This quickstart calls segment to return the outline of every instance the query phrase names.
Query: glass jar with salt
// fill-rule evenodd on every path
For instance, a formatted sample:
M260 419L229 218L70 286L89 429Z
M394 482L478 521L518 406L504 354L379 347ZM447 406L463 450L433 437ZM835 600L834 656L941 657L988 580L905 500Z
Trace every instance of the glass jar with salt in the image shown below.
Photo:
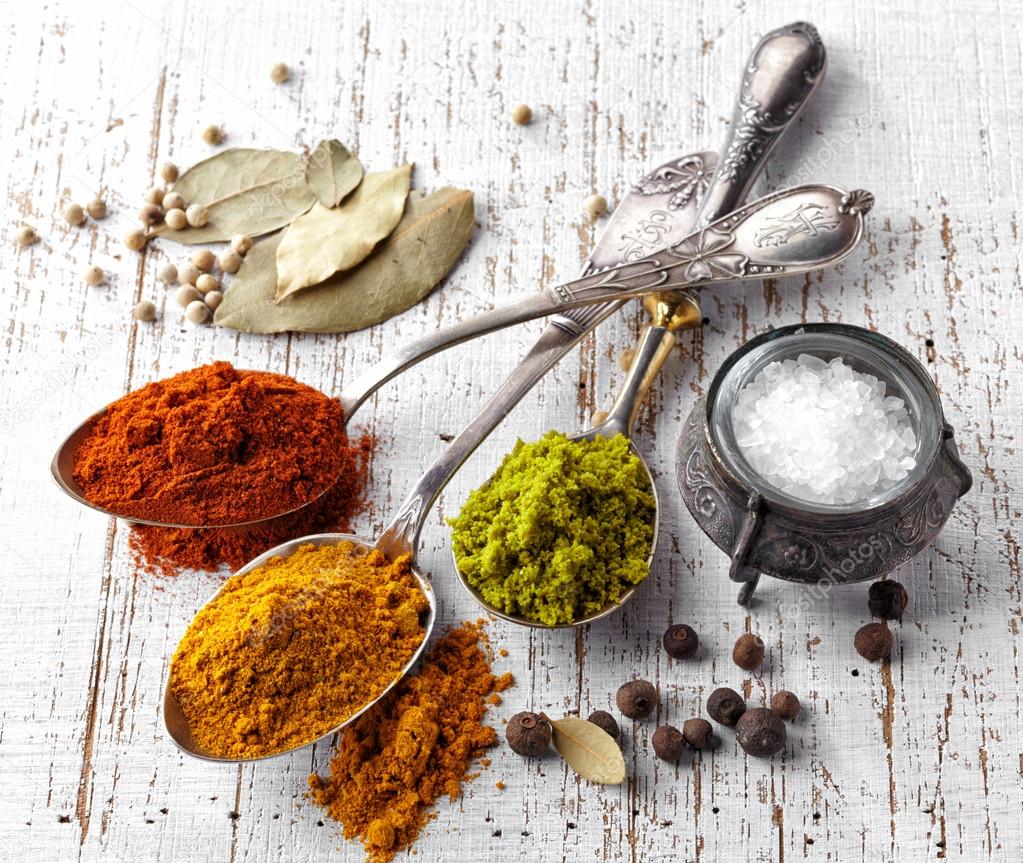
M918 361L892 340L862 328L836 324L809 324L778 328L753 339L730 356L714 378L707 396L695 405L679 441L677 472L684 501L701 528L732 558L730 578L743 584L738 601L749 602L760 574L817 585L860 581L879 577L909 560L934 540L958 499L972 484L971 474L961 460L932 380Z

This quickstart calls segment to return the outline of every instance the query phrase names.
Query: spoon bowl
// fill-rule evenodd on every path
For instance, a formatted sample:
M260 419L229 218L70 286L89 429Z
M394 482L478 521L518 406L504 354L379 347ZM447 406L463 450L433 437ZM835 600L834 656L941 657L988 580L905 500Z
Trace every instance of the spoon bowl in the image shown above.
M355 720L382 699L416 664L428 642L436 621L437 613L437 599L431 583L413 563L412 572L429 605L423 625L424 637L418 648L392 682L375 697L334 727L312 739L288 748L256 757L244 758L215 756L205 751L195 740L184 712L173 692L169 679L164 693L163 708L164 725L172 741L185 753L207 761L223 763L242 763L266 760L304 747L318 740L336 733ZM241 568L232 577L246 574L260 567L273 558L287 558L301 546L312 544L317 546L332 545L345 541L352 542L367 551L380 546L355 535L340 533L326 533L307 536L286 542L265 552ZM222 588L206 602L206 606L215 601L224 588Z

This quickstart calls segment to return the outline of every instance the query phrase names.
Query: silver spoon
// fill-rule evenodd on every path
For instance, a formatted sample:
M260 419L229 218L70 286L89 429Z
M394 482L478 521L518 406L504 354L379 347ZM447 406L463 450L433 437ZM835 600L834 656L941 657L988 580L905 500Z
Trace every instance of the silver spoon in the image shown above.
M863 217L873 204L873 196L861 190L850 192L830 185L804 185L770 194L712 222L673 245L639 259L554 286L506 306L490 310L419 341L441 346L458 343L505 327L584 306L720 283L800 274L838 263L850 254L863 235ZM139 518L100 507L86 499L73 474L76 449L102 411L83 423L59 448L50 469L60 488L82 504L103 512L140 523L189 528L232 527L246 524L172 524ZM387 381L408 364L401 351L369 371L377 381Z

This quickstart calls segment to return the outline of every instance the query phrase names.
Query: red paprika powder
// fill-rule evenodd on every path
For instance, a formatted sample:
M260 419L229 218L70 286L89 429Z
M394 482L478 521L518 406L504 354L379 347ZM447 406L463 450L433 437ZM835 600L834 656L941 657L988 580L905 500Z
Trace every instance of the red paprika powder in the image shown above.
M264 372L236 370L227 362L216 362L149 384L121 398L107 409L76 453L74 474L87 500L126 516L174 523L221 525L267 518L308 503L334 484L345 468L352 468L340 402L287 376Z

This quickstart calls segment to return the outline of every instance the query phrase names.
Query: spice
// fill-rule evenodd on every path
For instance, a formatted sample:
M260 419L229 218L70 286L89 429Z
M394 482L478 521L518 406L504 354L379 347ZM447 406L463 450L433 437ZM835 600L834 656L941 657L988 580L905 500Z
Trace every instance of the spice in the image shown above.
M798 697L793 693L789 691L782 690L774 694L771 699L770 706L771 710L781 718L787 721L794 721L798 715L801 707Z
M736 739L745 752L756 757L769 757L784 748L787 736L784 721L771 710L764 708L754 708L743 713L736 725Z
M179 207L168 209L164 217L165 222L168 227L174 230L183 230L188 224L188 219L185 211Z
M490 669L484 633L479 623L463 625L444 634L428 654L417 673L404 679L386 697L344 731L329 776L310 776L311 797L343 825L345 838L361 838L371 862L386 863L400 850L410 847L430 816L429 809L443 794L457 800L472 762L498 741L494 729L483 724L488 693L505 690L512 682L511 675L494 676Z
M82 272L82 279L85 284L93 287L98 286L103 283L105 275L102 269L96 265L88 265Z
M74 474L87 500L128 516L175 523L228 524L265 518L295 508L317 497L336 481L345 462L335 441L344 439L344 421L340 403L285 375L235 370L229 363L217 362L145 386L112 403L76 452Z
M133 251L140 251L146 244L147 240L147 236L144 230L140 229L133 229L125 233L123 240L126 247Z
M170 286L178 282L178 271L176 266L172 264L165 264L158 273L158 280L164 284Z
M144 199L145 203L156 206L160 205L166 192L164 188L159 186L152 186L145 192Z
M734 726L746 710L745 701L739 693L727 687L722 687L713 691L707 700L707 711L711 718L720 723L727 726Z
M304 545L286 558L275 557L253 571L228 579L217 596L196 615L173 657L169 685L186 718L195 741L207 755L236 758L260 757L295 748L319 738L376 698L399 676L426 636L421 619L430 607L411 570L411 554L390 562L383 554L345 541L334 545Z
M212 146L220 145L225 140L225 134L222 128L216 125L208 125L202 130L201 135L204 142Z
M624 436L572 441L554 430L535 443L518 442L488 483L473 492L452 524L452 545L458 570L486 602L502 611L549 625L567 624L606 609L647 576L655 516L655 505L647 472Z
M181 569L215 571L225 566L235 571L260 554L286 541L311 534L327 532L351 532L351 519L364 508L363 492L373 439L367 436L351 441L342 434L327 443L341 463L340 478L326 493L311 504L292 513L247 529L178 529L139 525L133 526L129 544L136 564L141 570L172 577Z
M223 293L219 290L212 290L203 296L203 302L211 311L215 311L223 301Z
M551 720L543 714L552 724L552 742L558 753L580 777L599 784L618 784L624 781L626 770L621 748L618 742L597 725L579 717L570 715L557 720Z
M702 750L710 749L713 745L714 740L713 729L708 721L698 716L687 720L683 723L682 734L688 744L695 749Z
M230 243L232 249L243 257L251 250L253 243L252 238L246 234L239 234L232 237Z
M183 285L190 285L194 286L197 279L200 274L199 270L189 262L180 267L178 271L179 282Z
M186 207L186 203L182 195L172 191L165 194L162 199L161 205L165 211L175 209L179 209L183 211Z
M868 606L871 614L883 620L901 620L903 614L908 603L908 595L906 590L899 582L891 580L882 580L871 584L868 593Z
M907 476L914 465L917 440L903 399L886 395L886 384L873 375L858 372L838 356L828 362L807 353L796 358L770 363L741 389L731 413L737 446L754 470L773 486L799 500L845 506L861 504L890 489Z
M616 694L616 704L624 715L633 719L643 719L653 713L658 704L659 697L656 688L649 681L637 679L625 684L619 688Z
M514 106L511 115L514 122L520 125L525 125L531 122L533 114L530 106L521 103Z
M86 205L86 209L90 217L96 220L101 220L107 216L107 207L106 203L103 199L96 197Z
M202 324L207 322L210 318L210 311L208 306L200 299L189 302L185 309L185 315L186 319L195 324Z
M139 215L139 219L145 226L150 227L157 224L164 219L163 209L158 204L146 204L141 209Z
M290 78L290 70L287 64L282 62L278 62L272 66L270 75L273 82L279 84L285 83Z
M184 282L175 293L175 302L184 309L197 300L201 300L202 296L196 288L192 285Z
M584 204L584 208L591 220L594 220L607 212L608 206L608 202L604 196L597 194L592 194L585 199Z
M666 653L671 657L677 659L684 659L692 657L697 651L699 647L698 635L693 628L685 624L676 624L668 627L662 638L662 643Z
M160 169L161 178L168 183L173 183L179 178L179 168L173 163L169 162L165 162Z
M20 225L16 233L16 242L21 246L27 246L38 242L39 237L36 231L32 226L26 225Z
M734 663L739 667L747 671L752 671L759 667L763 661L765 654L765 645L758 635L750 633L744 633L737 640L733 648L732 657Z
M506 736L509 747L517 754L528 757L534 757L544 754L550 747L552 732L551 726L547 719L530 712L521 712L516 714L509 720L506 730Z
M687 745L682 732L670 725L665 725L657 728L652 736L652 744L657 757L668 762L677 762L682 756Z
M209 273L215 265L216 261L214 253L208 249L200 249L193 253L191 260L193 266L201 273ZM198 281L196 285L198 288Z
M155 321L156 315L156 307L154 303L148 300L144 300L138 302L133 308L132 313L132 317L136 320L147 322Z
M70 203L63 209L63 217L68 224L74 226L81 226L85 221L85 213L82 207L76 203Z
M206 225L209 218L209 214L207 208L200 204L193 204L188 206L185 211L187 224L192 227L202 227Z
M197 279L195 283L195 288L203 295L215 290L220 290L222 282L210 273L202 273Z
M891 654L893 643L893 637L885 622L876 622L867 624L859 629L854 636L854 647L861 656L869 661L874 662L888 658Z
M606 711L598 710L591 713L588 718L588 721L598 726L614 739L619 741L621 733L619 725L612 715Z
M242 263L242 256L233 250L229 249L217 257L217 265L223 273L232 274L237 272Z

